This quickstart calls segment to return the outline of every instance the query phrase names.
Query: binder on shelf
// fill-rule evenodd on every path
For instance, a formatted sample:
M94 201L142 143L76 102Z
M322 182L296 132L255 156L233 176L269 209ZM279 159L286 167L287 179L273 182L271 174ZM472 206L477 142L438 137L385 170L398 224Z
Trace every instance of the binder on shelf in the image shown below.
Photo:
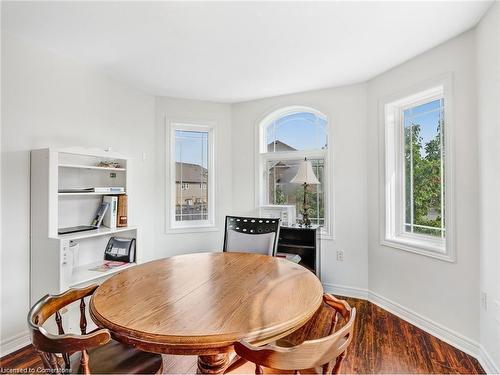
M109 207L105 214L103 221L103 225L109 228L114 229L117 227L117 223L118 201L118 197L114 196L104 196L103 198L103 202L105 202L109 203Z
M98 228L100 227L104 217L109 207L109 203L105 202L102 202L99 207L91 224L92 227Z
M128 197L125 195L119 195L118 198L117 220L117 227L127 227L128 223Z

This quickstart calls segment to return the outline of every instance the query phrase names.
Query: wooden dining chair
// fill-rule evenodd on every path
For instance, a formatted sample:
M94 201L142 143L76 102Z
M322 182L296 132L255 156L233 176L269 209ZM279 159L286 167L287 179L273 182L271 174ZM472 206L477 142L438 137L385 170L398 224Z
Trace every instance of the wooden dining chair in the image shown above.
M234 372L238 368L248 362L255 364L255 374L273 373L314 374L338 374L347 349L352 339L356 314L356 309L350 307L346 301L340 300L329 294L325 294L323 299L324 303L308 323L295 332L271 344L258 347L242 340L233 345L237 356L224 373Z
M89 333L86 332L87 326L85 297L92 295L98 286L92 285L81 289L71 289L59 295L47 295L39 300L31 309L28 315L28 325L33 346L40 355L42 359L44 367L48 372L60 374L77 373L89 374L92 372L98 374L160 374L162 370L162 359L161 355L139 351L134 348L120 343L111 339L110 332L106 329L97 329ZM63 326L60 310L79 300L80 318L79 325L81 334L65 333ZM42 325L54 314L58 335L49 333Z
M223 251L255 253L272 256L275 256L278 242L280 225L280 219L276 218L260 218L248 217L226 216Z

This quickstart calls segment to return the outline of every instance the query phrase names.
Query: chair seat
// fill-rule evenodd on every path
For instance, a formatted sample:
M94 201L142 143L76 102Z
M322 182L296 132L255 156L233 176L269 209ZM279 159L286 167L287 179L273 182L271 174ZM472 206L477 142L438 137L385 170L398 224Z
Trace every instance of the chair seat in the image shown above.
M98 374L154 374L161 373L162 369L162 357L158 354L143 352L132 347L120 343L112 339L108 344L88 350L89 360L89 366L91 373ZM71 373L82 373L80 366L81 353L79 352L71 356Z

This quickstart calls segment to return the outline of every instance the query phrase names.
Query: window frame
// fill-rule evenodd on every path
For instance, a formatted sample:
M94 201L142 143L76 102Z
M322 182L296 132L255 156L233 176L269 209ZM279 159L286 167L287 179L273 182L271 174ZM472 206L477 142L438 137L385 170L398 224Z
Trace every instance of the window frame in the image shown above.
M255 141L256 147L256 174L255 201L258 210L263 206L269 205L269 181L267 173L267 162L274 160L291 160L302 159L306 157L309 159L324 159L324 184L323 188L324 192L324 200L325 224L321 229L320 235L322 239L334 240L333 209L333 186L332 182L333 168L333 140L330 122L330 117L323 112L308 106L295 105L280 108L272 111L261 118L256 125ZM321 150L307 150L267 152L266 135L266 127L273 121L281 117L298 112L307 112L315 114L326 119L327 123L327 149Z
M168 166L167 181L167 189L169 193L167 208L167 225L166 232L179 232L183 233L205 231L217 230L215 223L216 197L215 191L216 185L215 170L215 124L210 123L171 121L168 128L168 137L169 151L167 154ZM176 131L183 131L204 132L208 133L208 144L207 159L208 181L207 185L208 191L207 220L196 220L176 221L176 138Z
M381 142L381 148L380 200L381 204L380 213L380 241L381 245L415 253L442 260L452 262L456 261L454 218L454 169L452 99L452 75L445 75L389 97L379 103ZM406 233L404 229L405 207L404 189L405 185L404 176L404 124L403 111L408 108L417 106L440 98L444 99L444 135L443 139L445 152L444 167L444 188L445 200L444 205L445 239L425 234Z

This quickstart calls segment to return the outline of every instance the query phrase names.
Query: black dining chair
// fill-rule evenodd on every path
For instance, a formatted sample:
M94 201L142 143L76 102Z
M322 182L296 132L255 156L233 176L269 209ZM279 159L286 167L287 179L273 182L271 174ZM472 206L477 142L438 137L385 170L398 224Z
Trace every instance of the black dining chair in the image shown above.
M276 255L280 226L280 219L276 218L260 218L248 217L226 216L223 252L241 252L261 254L272 256Z

